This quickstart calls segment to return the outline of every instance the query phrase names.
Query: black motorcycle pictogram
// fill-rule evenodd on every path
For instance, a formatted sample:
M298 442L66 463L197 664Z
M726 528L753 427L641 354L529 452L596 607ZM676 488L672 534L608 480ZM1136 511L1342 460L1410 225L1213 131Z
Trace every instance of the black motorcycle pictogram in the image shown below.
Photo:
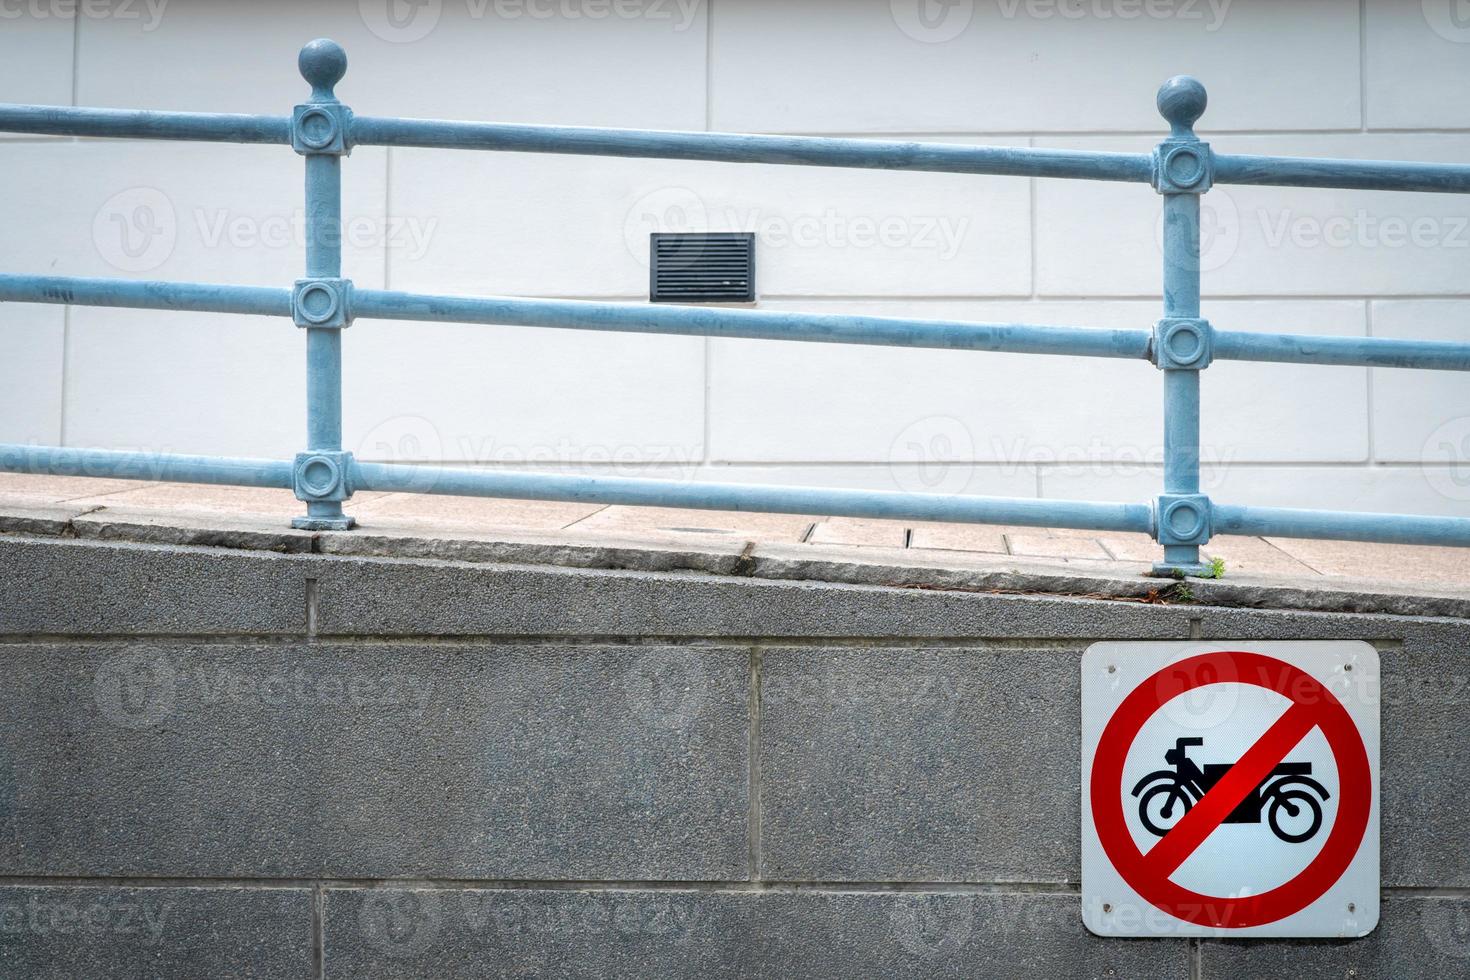
M1264 807L1268 825L1277 838L1290 843L1301 843L1313 838L1324 821L1321 802L1331 798L1326 788L1310 777L1311 762L1283 762L1275 767L1225 819L1225 823L1260 823ZM1201 769L1187 754L1188 747L1204 745L1203 738L1176 738L1174 749L1165 752L1165 761L1175 768L1150 772L1132 789L1132 795L1139 798L1139 816L1146 829L1161 838L1229 771L1233 763L1207 764Z

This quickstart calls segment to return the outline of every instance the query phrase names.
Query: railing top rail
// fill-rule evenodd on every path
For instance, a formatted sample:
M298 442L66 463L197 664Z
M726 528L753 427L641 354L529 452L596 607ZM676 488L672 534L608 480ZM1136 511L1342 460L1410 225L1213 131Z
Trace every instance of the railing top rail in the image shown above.
M39 135L184 141L290 144L291 117L280 116L16 104L0 103L0 132Z
M985 146L935 142L532 125L390 117L351 116L345 137L347 145L372 145L868 169L1149 183L1155 179L1155 161L1151 154ZM279 116L30 105L0 104L0 132L63 136L189 141L290 144L291 118ZM1215 183L1470 194L1470 165L1399 161L1308 158L1212 153Z

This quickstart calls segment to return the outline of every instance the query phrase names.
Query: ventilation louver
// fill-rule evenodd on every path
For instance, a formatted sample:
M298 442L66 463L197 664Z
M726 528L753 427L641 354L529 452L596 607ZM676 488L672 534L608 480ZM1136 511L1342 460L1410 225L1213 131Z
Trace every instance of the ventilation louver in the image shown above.
M753 302L755 298L754 235L750 233L652 233L651 238L650 300L654 302L683 303Z

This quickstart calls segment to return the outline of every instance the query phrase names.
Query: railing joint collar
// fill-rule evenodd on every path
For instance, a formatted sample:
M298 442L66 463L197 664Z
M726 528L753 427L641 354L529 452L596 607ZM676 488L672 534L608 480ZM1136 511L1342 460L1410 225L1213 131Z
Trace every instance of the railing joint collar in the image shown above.
M347 156L351 151L350 132L353 113L350 108L339 102L297 104L293 109L291 129L291 146L297 153L305 156L320 155Z
M351 304L353 285L351 279L341 278L316 277L296 280L292 294L292 320L298 327L311 328L340 329L348 327L353 319Z
M1203 370L1211 364L1214 356L1214 329L1206 318L1164 317L1155 324L1149 347L1149 360L1162 370Z
M1214 154L1209 143L1196 138L1182 139L1169 138L1163 141L1153 150L1151 184L1159 194L1203 194L1210 190L1214 181Z
M1157 542L1165 547L1176 546L1198 546L1208 542L1212 534L1212 507L1208 494L1193 494L1164 493L1156 497L1152 507L1152 535Z
M297 499L307 502L344 501L354 493L351 478L353 470L353 454L349 451L314 450L298 453L295 457L293 468L293 488Z

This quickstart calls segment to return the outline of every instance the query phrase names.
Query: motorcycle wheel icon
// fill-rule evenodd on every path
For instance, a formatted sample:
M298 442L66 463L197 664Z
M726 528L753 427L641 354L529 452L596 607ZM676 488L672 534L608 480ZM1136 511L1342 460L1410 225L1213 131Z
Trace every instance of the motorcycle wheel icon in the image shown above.
M1263 811L1265 821L1275 836L1288 843L1302 843L1314 837L1322 827L1324 817L1322 802L1331 797L1325 786L1310 777L1312 767L1310 762L1283 762L1274 768L1225 819L1225 823L1262 823ZM1159 837L1166 835L1232 767L1233 763L1198 765L1188 757L1188 747L1204 745L1202 738L1179 738L1173 749L1165 753L1165 761L1174 768L1157 770L1143 777L1132 790L1132 795L1139 798L1138 811L1140 820L1148 832Z
M1162 838L1191 809L1196 801L1186 785L1174 781L1171 774L1161 771L1144 778L1145 782L1133 791L1136 796L1143 785L1161 775L1168 775L1168 781L1154 786L1143 793L1138 810L1141 822L1151 834Z
M1302 843L1312 838L1322 826L1323 812L1321 804L1315 796L1300 787L1271 792L1267 816L1268 825L1277 837L1290 843ZM1308 817L1303 830L1298 818L1305 812ZM1290 821L1285 824L1282 819L1283 811Z

